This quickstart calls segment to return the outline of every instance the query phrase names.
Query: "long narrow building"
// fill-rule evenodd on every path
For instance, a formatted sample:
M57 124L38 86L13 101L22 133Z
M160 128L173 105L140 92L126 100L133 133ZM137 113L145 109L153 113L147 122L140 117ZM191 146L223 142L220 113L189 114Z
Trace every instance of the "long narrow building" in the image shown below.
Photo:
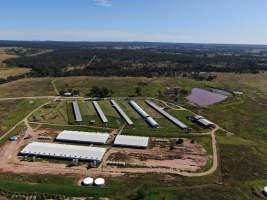
M103 123L108 123L108 120L104 113L99 105L97 101L93 101L93 105L96 111L101 119Z
M111 103L112 105L123 118L126 122L128 125L132 126L134 123L133 122L121 108L115 100L111 100Z
M79 106L77 101L73 101L72 104L73 109L75 118L75 121L80 122L82 121L82 116L81 115Z
M157 105L153 102L149 100L145 100L145 101L147 104L158 112L169 120L182 129L188 129L188 126L179 120L168 113L162 108Z
M106 151L106 148L94 147L82 146L72 145L60 144L50 143L32 142L25 147L20 152L21 155L46 157L50 158L71 159L75 159L89 161L94 161L101 162L102 159Z
M147 113L134 101L132 100L130 100L129 103L140 116L152 127L154 128L158 128L159 126L159 124Z
M88 132L76 131L71 131L63 130L56 138L56 140L66 142L84 143L91 144L105 144L107 141L109 137L109 133Z
M115 139L113 146L127 147L140 148L147 148L149 144L149 137L135 136L122 135L118 135Z

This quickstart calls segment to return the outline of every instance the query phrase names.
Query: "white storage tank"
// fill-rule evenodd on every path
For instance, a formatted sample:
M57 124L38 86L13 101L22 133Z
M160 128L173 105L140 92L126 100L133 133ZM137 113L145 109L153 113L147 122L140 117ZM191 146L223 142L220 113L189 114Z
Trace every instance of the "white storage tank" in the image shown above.
M105 180L102 178L97 178L96 180L95 178L94 184L97 186L101 186L105 185Z
M87 177L83 179L82 184L82 185L86 186L90 186L93 185L94 181L94 179L90 177Z
M264 195L267 196L267 186L265 186L263 190Z

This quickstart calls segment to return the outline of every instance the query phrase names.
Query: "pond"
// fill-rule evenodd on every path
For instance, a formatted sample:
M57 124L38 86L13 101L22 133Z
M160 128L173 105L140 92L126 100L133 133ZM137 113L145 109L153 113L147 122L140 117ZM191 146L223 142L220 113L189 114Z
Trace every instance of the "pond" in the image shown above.
M227 99L228 97L224 95L216 93L206 90L198 88L193 88L192 91L192 93L188 96L186 98L193 103L202 106L206 106L211 105L216 103L221 102Z

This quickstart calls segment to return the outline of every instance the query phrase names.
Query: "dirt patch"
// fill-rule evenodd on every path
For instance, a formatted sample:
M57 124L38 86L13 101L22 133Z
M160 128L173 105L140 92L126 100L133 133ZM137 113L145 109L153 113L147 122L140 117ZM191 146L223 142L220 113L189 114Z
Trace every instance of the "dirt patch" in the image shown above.
M139 149L117 148L111 148L109 152L110 155L107 159L107 163L112 162L126 162L126 166L130 167L134 167L160 168L173 169L177 170L190 172L194 172L198 170L202 167L205 166L210 158L207 154L205 150L200 144L194 143L194 144L189 140L184 140L184 144L178 144L170 147L168 143L166 144L158 143L154 143L152 148L148 149Z

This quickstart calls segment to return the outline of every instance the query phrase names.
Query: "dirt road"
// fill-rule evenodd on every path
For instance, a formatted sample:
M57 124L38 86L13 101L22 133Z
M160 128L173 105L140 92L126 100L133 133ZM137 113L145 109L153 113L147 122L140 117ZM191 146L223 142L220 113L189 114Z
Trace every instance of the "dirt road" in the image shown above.
M6 137L13 131L21 124L26 120L35 112L44 106L49 104L51 102L47 102L43 104L33 110L24 118L16 124L8 131L0 137L0 141Z

